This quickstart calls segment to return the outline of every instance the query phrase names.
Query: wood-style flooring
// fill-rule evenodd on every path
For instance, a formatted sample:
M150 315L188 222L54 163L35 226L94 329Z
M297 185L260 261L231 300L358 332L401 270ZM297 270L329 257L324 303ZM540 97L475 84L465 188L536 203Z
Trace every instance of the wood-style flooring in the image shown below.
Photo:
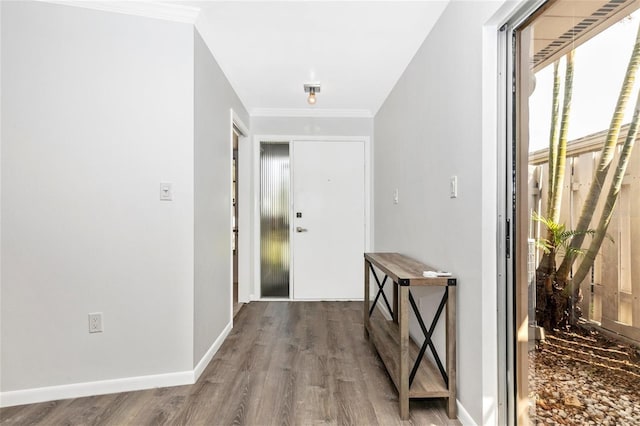
M373 347L363 337L362 304L355 302L253 302L244 306L235 319L235 327L195 385L191 385L74 399L4 408L0 410L0 423L26 425L311 425L321 424L347 425L443 425L460 423L447 419L443 400L420 400L411 402L411 418L404 423L399 418L397 393Z

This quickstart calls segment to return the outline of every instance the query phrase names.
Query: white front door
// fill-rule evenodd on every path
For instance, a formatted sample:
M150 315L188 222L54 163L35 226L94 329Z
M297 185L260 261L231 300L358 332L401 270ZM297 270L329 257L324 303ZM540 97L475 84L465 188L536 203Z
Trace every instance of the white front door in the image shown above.
M365 158L364 141L295 141L293 145L292 159L293 171L293 242L293 298L300 300L363 299L362 268L365 245Z

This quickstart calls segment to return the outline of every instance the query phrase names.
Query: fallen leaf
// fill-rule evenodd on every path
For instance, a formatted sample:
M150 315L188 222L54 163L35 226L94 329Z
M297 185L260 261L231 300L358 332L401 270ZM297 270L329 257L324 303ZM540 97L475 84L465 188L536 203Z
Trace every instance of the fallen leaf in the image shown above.
M564 400L564 405L568 406L577 407L582 407L582 403L574 396L572 395L568 395L570 396L566 396Z

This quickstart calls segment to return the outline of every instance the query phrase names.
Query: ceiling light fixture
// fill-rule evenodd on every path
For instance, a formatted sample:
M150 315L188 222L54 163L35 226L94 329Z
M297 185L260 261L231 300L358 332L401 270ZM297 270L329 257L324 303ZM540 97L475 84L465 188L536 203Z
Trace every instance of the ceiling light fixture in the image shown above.
M320 93L320 83L307 83L305 84L304 85L304 92L309 94L307 101L310 105L314 105L316 102L316 93Z

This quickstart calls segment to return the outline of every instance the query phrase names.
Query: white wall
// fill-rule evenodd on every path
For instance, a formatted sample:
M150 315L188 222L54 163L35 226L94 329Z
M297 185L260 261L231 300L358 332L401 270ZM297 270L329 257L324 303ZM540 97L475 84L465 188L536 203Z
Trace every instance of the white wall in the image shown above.
M497 368L495 356L485 357L486 352L495 355L497 327L494 316L482 314L496 311L496 299L483 298L485 291L495 295L496 279L495 274L496 254L495 216L496 204L497 185L494 171L487 171L482 159L496 159L496 144L483 145L483 126L495 126L495 122L483 124L483 26L499 8L503 2L479 1L452 1L377 114L374 120L375 143L374 148L375 251L396 251L409 255L440 269L452 271L458 278L458 399L475 422L483 425L493 414L487 413L484 398L496 399ZM419 295L427 320L440 297L435 290L425 289ZM449 199L449 178L455 174L458 178L458 198ZM397 187L399 191L399 204L393 205L393 191ZM443 334L441 329L435 337L438 346L442 346ZM482 335L494 335L493 339L485 342ZM414 324L412 333L421 336ZM485 352L484 345L492 346Z
M2 229L1 225L2 221L2 174L0 168L0 309L2 305L2 294L1 290L2 286L2 261L1 263L2 255ZM2 103L1 101L2 97L2 84L0 83L0 167L2 163ZM2 45L1 41L2 29L2 4L0 1L0 82L2 81ZM0 349L0 368L2 364L2 352ZM0 344L2 335L1 330L1 315L0 318ZM2 376L0 371L0 390L1 386Z
M37 2L2 2L2 222L1 391L6 391L192 370L193 362L194 201L193 190L193 74L193 25L189 25ZM99 311L104 313L104 333L88 334L87 313ZM159 201L159 182L173 182L175 193L173 202Z
M252 133L256 135L283 135L306 136L310 135L317 136L367 136L372 137L373 133L373 119L369 118L327 118L297 117L263 117L258 116L252 117L251 128Z
M198 363L231 321L231 209L231 153L232 149L230 107L238 115L244 124L249 125L248 115L199 33L195 30L195 158L195 259L194 366Z

